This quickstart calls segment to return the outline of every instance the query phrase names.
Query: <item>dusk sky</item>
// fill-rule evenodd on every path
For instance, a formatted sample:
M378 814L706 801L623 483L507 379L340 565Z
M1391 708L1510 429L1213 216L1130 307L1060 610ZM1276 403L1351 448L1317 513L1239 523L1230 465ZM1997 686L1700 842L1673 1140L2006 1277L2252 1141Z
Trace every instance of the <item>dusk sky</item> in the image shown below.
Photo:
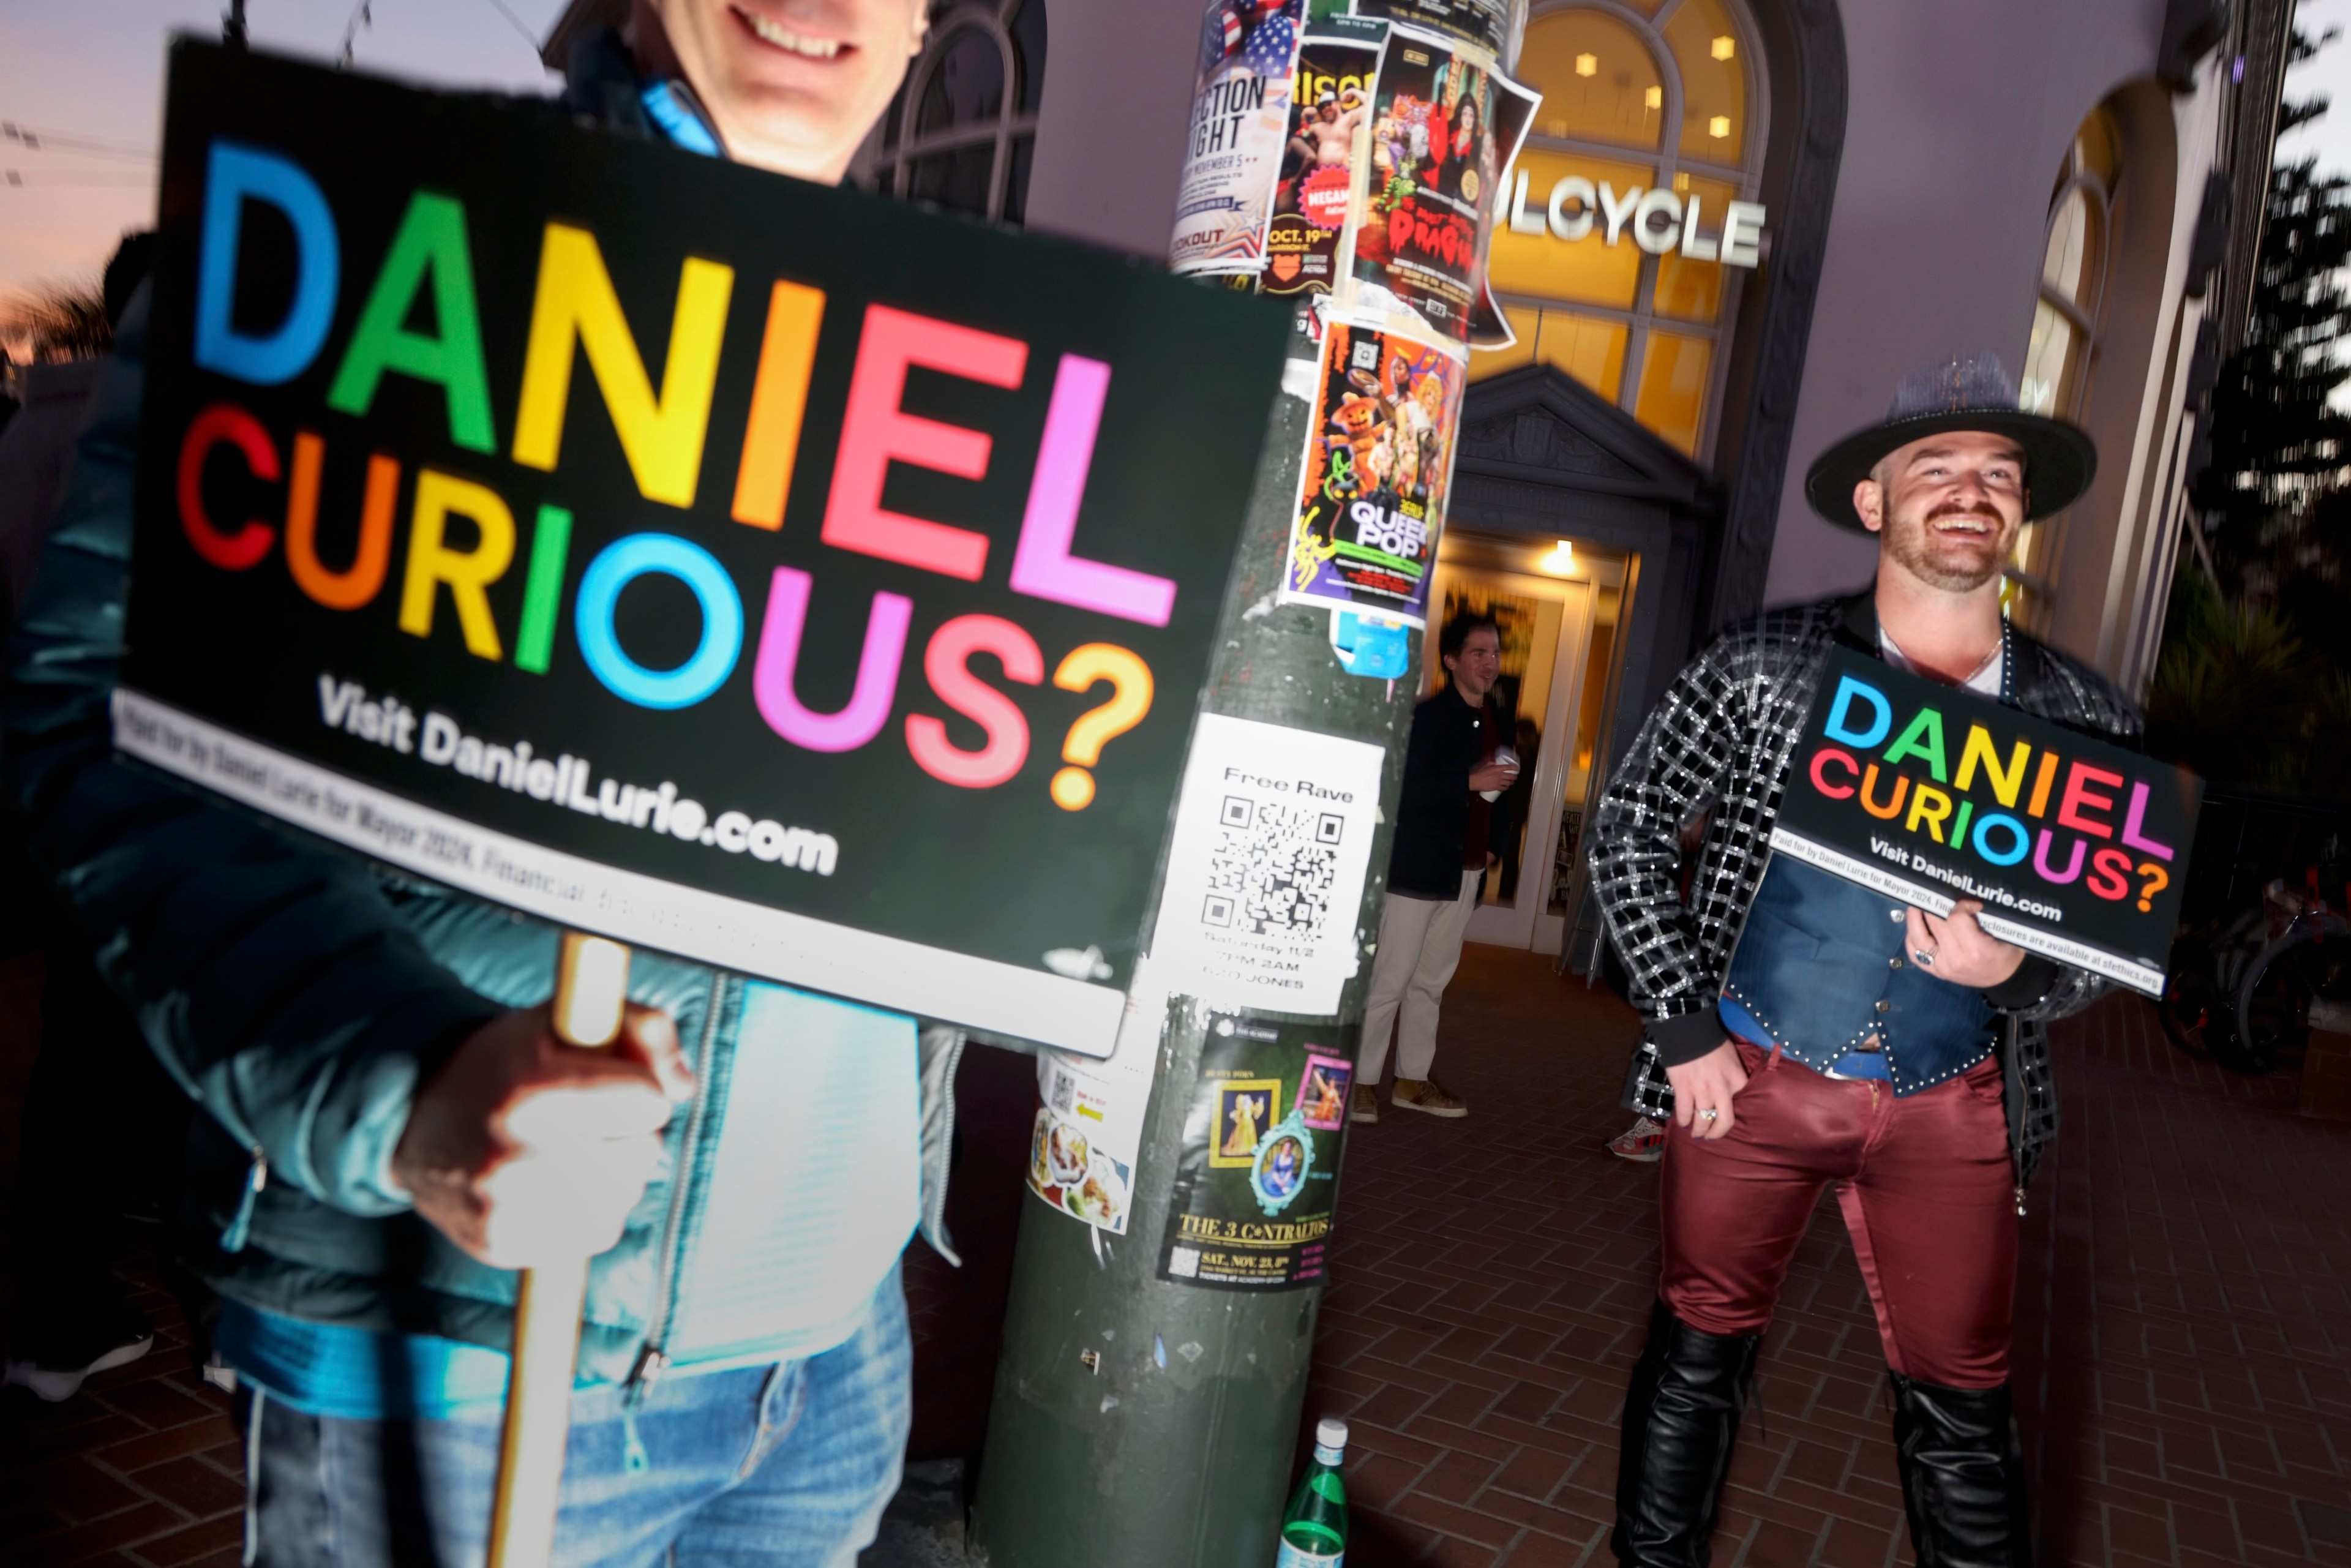
M47 136L97 141L120 153L26 148L0 131L0 292L46 278L96 274L123 231L152 224L152 154L159 140L165 41L178 30L218 37L224 0L0 0L0 120ZM353 37L353 64L367 70L447 85L546 92L550 84L534 48L561 10L565 0L367 0L373 24L360 26ZM247 0L248 29L255 46L331 62L362 4L356 0Z
M108 152L50 147L31 151L0 132L0 292L47 278L94 274L123 231L152 222L152 152L159 135L164 41L176 29L217 36L223 0L0 0L0 119L39 134L100 143ZM353 34L353 62L361 68L443 84L545 91L549 81L529 41L544 36L565 0L248 0L249 30L256 45L331 61L363 8L373 17ZM2317 153L2324 166L2351 172L2351 37L2290 78L2291 96L2327 93L2336 101L2333 113L2280 141L2282 158ZM2336 26L2351 35L2351 0L2303 0L2301 25L2314 34Z

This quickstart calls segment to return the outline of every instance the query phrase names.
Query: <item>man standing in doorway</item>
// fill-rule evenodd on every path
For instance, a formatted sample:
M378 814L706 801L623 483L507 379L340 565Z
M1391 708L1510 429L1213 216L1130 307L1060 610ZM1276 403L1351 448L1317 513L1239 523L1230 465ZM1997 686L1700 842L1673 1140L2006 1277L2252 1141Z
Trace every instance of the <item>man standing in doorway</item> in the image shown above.
M1489 863L1490 800L1512 783L1519 765L1495 756L1506 742L1489 696L1501 673L1499 627L1489 615L1465 611L1447 621L1438 644L1448 684L1416 706L1410 737L1350 1120L1377 1122L1376 1086L1384 1071L1392 1027L1400 1038L1393 1105L1451 1119L1467 1115L1467 1106L1431 1077L1441 996L1458 965L1464 936Z
M2005 371L1989 356L1950 360L1905 380L1886 421L1838 443L1809 472L1812 505L1839 526L1880 536L1879 575L1869 591L1777 612L1731 630L1687 667L1646 724L1597 810L1592 859L1598 897L1646 1023L1635 1108L1667 1122L1661 1184L1663 1252L1658 1296L1625 1403L1614 1548L1622 1563L1691 1568L1703 1564L1762 1333L1823 1187L1834 1185L1877 1315L1896 1400L1894 1437L1917 1560L1949 1568L2028 1563L2031 1531L2008 1384L2018 1215L2033 1164L2056 1123L2043 1022L2086 1006L2101 982L1992 939L1969 900L1938 919L1792 860L1770 856L1769 841L1796 743L1829 649L1840 644L2104 738L2135 741L2139 716L2102 677L2010 626L2001 609L2001 577L2023 522L2063 510L2088 487L2095 452L2079 429L2020 409ZM1691 901L1677 886L1677 832L1698 811L1710 812Z

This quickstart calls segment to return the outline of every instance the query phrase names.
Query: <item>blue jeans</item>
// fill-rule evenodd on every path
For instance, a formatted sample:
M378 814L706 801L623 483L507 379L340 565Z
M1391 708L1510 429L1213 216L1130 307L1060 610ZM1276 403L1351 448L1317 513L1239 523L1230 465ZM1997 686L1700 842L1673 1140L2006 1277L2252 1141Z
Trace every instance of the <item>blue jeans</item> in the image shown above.
M634 1418L648 1468L628 1470L622 1389L608 1385L575 1391L555 1552L556 1568L851 1568L896 1489L911 1420L909 1332L899 1273L893 1267L864 1322L841 1346L799 1362L696 1375L673 1372L644 1394ZM495 1406L437 1420L375 1421L309 1416L256 1389L245 1400L249 1484L246 1563L259 1568L478 1568L484 1560L503 1414Z

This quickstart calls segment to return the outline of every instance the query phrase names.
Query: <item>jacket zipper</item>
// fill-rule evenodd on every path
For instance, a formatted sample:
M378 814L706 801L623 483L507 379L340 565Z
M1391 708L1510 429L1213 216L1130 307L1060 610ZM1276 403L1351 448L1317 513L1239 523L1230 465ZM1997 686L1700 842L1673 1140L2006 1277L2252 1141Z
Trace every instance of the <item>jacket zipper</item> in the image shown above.
M637 1471L646 1468L646 1458L634 1427L635 1413L670 1364L664 1346L674 1305L677 1272L682 1263L684 1214L693 1179L694 1160L704 1128L714 1074L712 1060L726 981L724 973L714 973L695 1061L695 1088L685 1134L680 1145L663 1234L663 1268L657 1281L653 1310L648 1319L644 1343L625 1382L623 1403L628 1469Z
M246 1244L258 1196L267 1184L268 1167L265 1149L256 1143L250 1147L251 1159L248 1174L236 1212L221 1238L220 1248L225 1254L240 1252Z
M941 1136L942 1164L951 1153L956 1115L955 1076L961 1057L968 1042L968 1033L959 1030L954 1045L947 1050L940 1092L945 1114ZM944 1176L934 1185L935 1191L925 1194L923 1232L952 1266L960 1267L961 1261L950 1247L938 1245L947 1239L944 1231L944 1213L947 1185ZM921 1086L921 1067L918 1034L918 1096ZM918 1160L923 1160L925 1153L918 1134ZM926 1178L929 1174L926 1167L922 1173Z

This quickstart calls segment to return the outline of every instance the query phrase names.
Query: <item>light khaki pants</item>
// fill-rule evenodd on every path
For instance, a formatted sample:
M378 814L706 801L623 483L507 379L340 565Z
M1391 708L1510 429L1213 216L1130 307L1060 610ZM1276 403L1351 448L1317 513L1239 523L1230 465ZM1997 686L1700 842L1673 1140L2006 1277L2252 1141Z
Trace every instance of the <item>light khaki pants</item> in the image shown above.
M1476 907L1481 873L1464 869L1460 892L1451 903L1390 894L1385 902L1374 959L1357 1076L1357 1082L1376 1086L1385 1069L1392 1025L1398 1036L1396 1070L1399 1080L1426 1080L1433 1064L1441 997L1458 964L1466 927Z

